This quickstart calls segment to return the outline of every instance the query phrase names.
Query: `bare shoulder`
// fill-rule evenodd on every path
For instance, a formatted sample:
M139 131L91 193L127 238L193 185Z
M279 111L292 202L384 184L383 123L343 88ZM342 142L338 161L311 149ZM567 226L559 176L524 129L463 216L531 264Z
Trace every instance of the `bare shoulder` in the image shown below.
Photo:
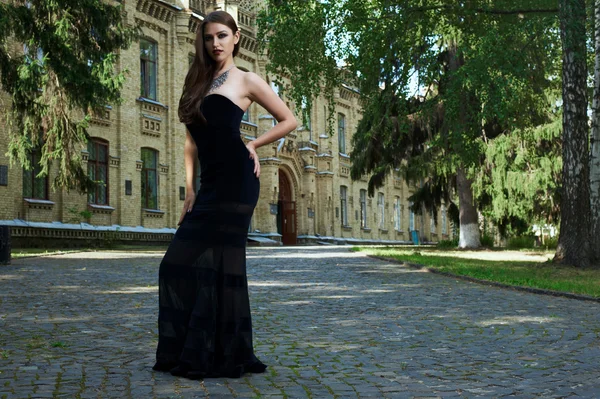
M256 87L257 85L266 84L266 82L257 74L253 72L244 72L244 76L243 77L247 87L251 87L252 86Z

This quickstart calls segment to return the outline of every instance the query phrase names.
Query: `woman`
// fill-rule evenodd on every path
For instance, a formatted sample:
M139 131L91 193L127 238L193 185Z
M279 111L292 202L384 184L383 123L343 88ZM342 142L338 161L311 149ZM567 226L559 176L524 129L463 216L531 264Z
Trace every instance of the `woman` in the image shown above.
M257 359L253 351L251 321L246 274L246 257L245 250L248 228L259 194L260 165L256 149L277 140L296 128L297 123L292 113L264 80L255 74L238 70L232 61L239 49L240 33L233 18L227 12L215 11L206 17L197 33L195 58L186 78L179 106L179 118L187 127L184 151L187 192L177 231L161 263L159 273L159 341L154 369L193 379L208 377L239 377L246 372L263 372L266 366ZM280 122L260 137L244 146L239 129L243 114L252 102L257 102ZM194 188L196 157L200 160L201 185L197 195Z

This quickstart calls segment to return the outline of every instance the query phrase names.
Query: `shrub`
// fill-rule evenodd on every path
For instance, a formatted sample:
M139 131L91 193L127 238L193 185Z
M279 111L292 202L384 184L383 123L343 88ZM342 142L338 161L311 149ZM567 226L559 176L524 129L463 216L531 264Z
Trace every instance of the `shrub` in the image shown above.
M558 244L558 236L550 238L550 237L545 239L545 241L543 245L546 249L556 249Z
M513 237L508 240L507 248L511 249L523 249L534 248L535 240L536 239L532 236L516 236L518 237Z
M481 245L484 247L493 248L494 246L494 238L491 236L487 234L484 234L481 238Z
M455 238L451 240L442 240L438 242L437 247L442 249L457 248L458 246L458 238Z

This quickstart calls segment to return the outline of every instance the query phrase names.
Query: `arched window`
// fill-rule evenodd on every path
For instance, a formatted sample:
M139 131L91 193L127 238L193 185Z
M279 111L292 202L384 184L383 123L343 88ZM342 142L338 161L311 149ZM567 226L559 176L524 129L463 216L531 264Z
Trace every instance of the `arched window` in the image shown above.
M88 193L88 201L90 204L103 205L109 205L109 188L108 165L108 159L109 153L108 148L108 142L101 139L93 138L88 141L88 151L89 155L88 162L88 176L96 183L95 188Z
M150 148L141 148L141 157L143 162L141 179L142 203L142 207L146 209L152 209L157 210L158 208L158 151Z

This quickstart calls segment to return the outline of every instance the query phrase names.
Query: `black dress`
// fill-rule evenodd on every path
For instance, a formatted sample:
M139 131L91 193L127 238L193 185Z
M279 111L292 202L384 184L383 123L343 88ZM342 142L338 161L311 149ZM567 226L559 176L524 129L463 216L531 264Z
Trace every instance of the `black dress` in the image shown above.
M193 379L208 377L239 377L246 372L263 372L266 366L257 359L253 352L251 319L246 272L246 244L248 228L259 194L259 180L253 172L254 164L240 136L239 126L244 112L228 98L219 94L211 94L203 100L202 109L207 125L195 124L187 127L197 146L201 170L201 183L192 212L185 216L159 267L159 338L156 363L154 369Z

